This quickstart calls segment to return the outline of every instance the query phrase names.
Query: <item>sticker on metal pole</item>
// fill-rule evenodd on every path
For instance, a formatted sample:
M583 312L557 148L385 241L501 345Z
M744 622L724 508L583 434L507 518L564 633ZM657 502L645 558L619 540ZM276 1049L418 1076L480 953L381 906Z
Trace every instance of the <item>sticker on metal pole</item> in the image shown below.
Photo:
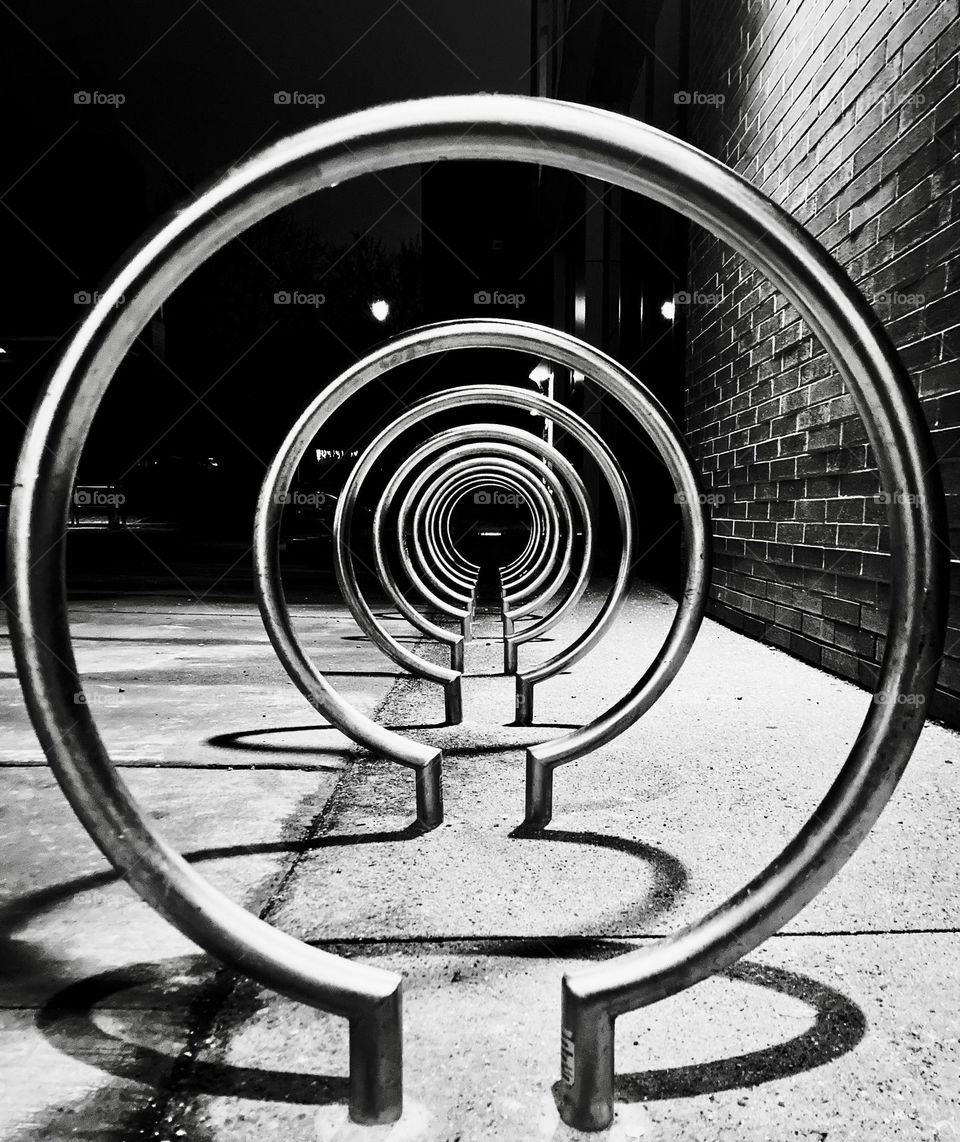
M568 1085L573 1085L575 1078L575 1048L573 1034L569 1029L563 1027L561 1039L561 1069L562 1081Z

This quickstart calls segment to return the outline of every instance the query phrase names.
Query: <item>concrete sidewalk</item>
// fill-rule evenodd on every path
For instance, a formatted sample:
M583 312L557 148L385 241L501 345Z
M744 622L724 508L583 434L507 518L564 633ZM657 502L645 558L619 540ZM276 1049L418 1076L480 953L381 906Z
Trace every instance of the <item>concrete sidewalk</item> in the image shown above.
M0 663L4 726L0 769L4 868L0 1139L421 1139L439 1142L565 1138L549 1091L559 1072L559 985L563 970L663 936L721 901L777 853L827 790L863 720L868 694L708 621L676 682L643 721L614 743L557 773L554 822L543 838L513 836L523 808L523 747L586 721L631 685L656 650L674 613L672 600L650 588L635 591L615 633L574 671L537 689L535 727L513 728L512 680L501 678L498 627L491 616L468 649L464 726L443 728L440 690L395 676L338 605L298 608L298 621L335 684L367 713L444 748L446 821L427 836L410 836L414 786L409 772L358 755L336 731L319 725L274 658L254 607L233 601L204 607L149 599L83 603L73 623L84 684L115 760L172 840L232 897L303 939L404 972L406 1113L397 1127L362 1130L345 1120L346 1026L221 972L118 883L74 819L45 766L24 715L9 657ZM785 930L727 974L617 1023L618 1116L609 1139L960 1139L960 977L957 734L930 725L880 823L840 876ZM533 661L563 642L598 603L593 593L555 640L524 651Z

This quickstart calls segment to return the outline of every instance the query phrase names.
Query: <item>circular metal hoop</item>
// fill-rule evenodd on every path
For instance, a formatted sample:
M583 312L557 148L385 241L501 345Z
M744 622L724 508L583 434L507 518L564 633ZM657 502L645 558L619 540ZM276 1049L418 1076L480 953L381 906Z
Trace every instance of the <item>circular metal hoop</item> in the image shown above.
M466 387L418 402L410 412L409 419L400 418L380 434L352 471L344 490L343 500L354 499L373 459L404 431L406 424L420 421L425 415L473 404L506 403L508 407L528 409L536 402L529 400L518 390L504 386L481 385ZM608 452L605 444L593 428L577 414L565 409L562 414L571 434L583 443L589 443L592 450ZM592 565L592 519L588 517L589 525L585 542L589 552L573 597L564 607L564 612L579 600L587 586ZM506 650L515 658L516 645L540 635L562 617L562 613L538 628L532 628L507 640ZM392 500L399 482L399 475L393 477L384 492L375 515L374 536L382 532L383 512ZM617 477L617 488L610 486L613 496L629 502L629 491L622 478ZM542 600L536 600L513 611L513 618L522 618L533 612ZM381 559L382 550L374 546L378 572L390 582L389 570ZM420 626L428 636L443 641L452 636L441 628L430 629ZM526 553L522 553L506 571L519 571ZM434 603L452 617L460 617L458 609ZM417 626L419 618L408 612L405 616ZM541 408L551 412L551 406L540 404ZM480 568L474 566L469 569L474 572ZM534 536L531 546L539 537Z
M390 634L362 595L353 564L353 554L349 541L353 510L365 472L381 452L376 448L364 456L365 468L355 467L356 478L348 483L340 500L334 526L335 562L339 584L350 609L364 632L393 660L425 677L431 678L432 663L409 651ZM398 534L406 572L424 599L455 617L467 615L471 600L464 597L465 610L449 605L424 584L411 558L402 530L406 521L401 517ZM522 481L529 496L541 499L544 512L548 512L546 497L533 484L526 471L516 461L521 461L529 467L533 461L514 445L501 444L490 454L513 459L507 466L513 477ZM393 591L393 578L386 569L381 543L375 539L375 560L385 588L392 600L411 621L415 612L399 591ZM397 476L401 478L411 469L432 454L448 445L450 438L433 438L414 452L399 468ZM285 606L279 583L271 578L272 598L265 603L264 612L268 613ZM520 435L518 430L499 428L501 440L516 440ZM459 686L456 710L447 709L447 721L460 721ZM490 434L474 432L486 439L471 446L473 456L478 456ZM460 662L462 638L453 643L457 653L454 661ZM375 537L382 528L382 519L374 517ZM431 623L427 629L439 631L451 639L450 634ZM560 483L552 473L550 477L558 494L561 488ZM417 626L426 627L428 622L418 617ZM420 490L417 482L411 486ZM420 562L426 562L421 553Z
M441 456L438 462L416 477L401 499L398 517L398 538L402 549L415 556L427 586L454 594L453 587L445 585L428 558L422 531L426 486L425 474L429 470L429 478L439 477L446 466ZM561 529L559 517L555 515L557 503L566 503L563 484L555 470L543 469L543 478L553 494L553 501L542 494L537 498L544 513L544 524L539 547L532 559L526 577L532 589L539 587L553 573L561 542L565 539L571 542L570 529ZM504 426L476 425L468 428L452 429L435 437L418 453L421 457L445 447L450 449L449 456L467 457L477 464L488 457L505 457L507 453L486 446L493 441L505 446L507 439L523 440ZM522 463L531 474L535 471L534 444L544 445L542 441L529 436L524 442ZM460 441L473 441L468 454L458 450Z
M88 707L73 704L78 675L67 619L63 559L69 500L81 452L98 405L121 359L162 301L208 256L255 221L309 193L372 171L445 159L494 159L559 167L647 195L710 229L763 271L816 333L849 389L865 426L888 498L893 571L889 629L876 695L849 756L825 800L779 857L726 903L687 928L643 950L569 977L564 982L565 1065L560 1112L570 1124L593 1130L608 1125L613 1113L613 1025L617 1015L674 993L733 963L792 918L833 876L865 836L892 792L915 745L936 680L944 637L947 564L937 542L945 517L932 447L918 401L889 338L860 294L827 253L779 207L722 164L668 135L617 114L565 103L502 94L437 98L374 108L307 129L244 163L168 221L115 277L68 345L28 429L12 491L8 536L13 600L12 643L30 714L47 757L75 811L109 859L143 897L190 938L236 969L293 998L337 1012L351 1020L351 1114L362 1121L391 1121L401 1112L399 977L306 946L252 916L209 886L154 830L111 763ZM657 666L642 682L651 696L668 683ZM410 764L428 767L436 754L425 748ZM371 721L361 728L375 739L380 731Z
M431 828L441 821L440 753L435 751L424 768L423 745L374 724L343 700L318 669L296 634L283 594L279 562L280 520L293 474L329 415L354 393L399 362L466 345L477 337L496 347L485 321L428 326L382 347L341 374L305 408L280 447L263 481L256 517L254 547L255 582L263 622L282 665L307 700L348 736L394 761L417 768L418 822ZM384 450L411 427L436 414L473 405L491 404L536 411L553 419L590 448L609 485L616 504L624 541L617 578L603 611L565 652L517 677L517 716L522 725L532 721L533 685L575 663L597 643L615 618L625 593L632 552L632 512L629 494L620 468L602 439L582 418L537 393L502 386L482 385L441 393L418 402L378 434L358 460L340 498L334 524L334 559L338 582L352 612L366 634L397 664L444 687L446 720L454 725L462 719L461 673L462 645L452 640L451 669L428 661L391 637L360 593L350 547L346 542L361 485ZM665 413L635 378L577 338L527 323L509 323L514 339L525 348L566 361L634 403L634 415L659 443L686 505L700 504L699 489L690 461ZM681 606L677 621L683 636L674 640L677 670L692 641L706 602L706 558L688 561L688 606ZM469 623L470 601L465 595L452 604L430 590L417 573L405 543L405 520L399 522L403 567L422 595L440 610ZM707 529L702 503L698 510L684 506L685 531L693 551L705 549ZM589 752L594 733L567 734L564 762ZM516 670L516 646L543 631L534 627L518 635L511 629L505 640L505 661ZM539 813L549 815L549 779L537 783ZM531 436L529 446L551 456L543 442ZM486 430L505 439L503 426L490 425ZM374 546L379 572L385 575L385 566ZM375 536L383 522L375 516ZM396 477L386 491L392 496Z
M374 556L377 570L391 599L408 621L428 637L451 645L451 665L455 658L461 665L455 668L462 669L464 639L468 637L472 611L467 615L462 615L453 608L437 608L453 617L459 616L466 629L461 637L434 623L408 602L401 590L385 556L384 528L386 512L392 497L393 488L389 485L377 505L374 524ZM536 508L531 534L539 535L541 530L539 519L541 509L535 499L534 504ZM498 486L506 486L505 481L491 473L488 479L496 480ZM469 568L472 574L477 575L481 567L477 565ZM471 489L465 480L465 493Z
M442 494L439 490L429 504L419 509L413 518L416 527L417 515L422 517L421 535L424 542L431 539L434 544L441 544L448 553L459 554L452 532L453 515L469 491L484 486L478 483L463 490L447 488ZM547 534L547 518L533 511L534 505L524 501L531 515L526 544L509 567L520 582L527 580L536 570L538 555ZM570 531L564 533L564 552L562 564L568 571L572 558L572 551L575 528L571 520ZM548 520L553 527L559 526L559 514L566 516L564 505L569 506L569 500L566 496L559 501L560 511L551 499L547 501L554 508ZM499 566L501 584L505 576L505 566ZM557 579L562 578L558 567L554 572Z
M472 490L476 496L478 487L483 487L483 483L463 474L455 479L442 472L433 483L424 490L422 499L413 515L412 526L417 529L421 542L448 577L457 576L457 581L469 575L475 583L480 567L468 567L458 546L462 536L453 538L453 516ZM510 489L502 482L491 485L515 493L525 505L529 519L528 535L521 556L524 571L529 573L536 557L536 549L545 538L552 547L552 529L557 530L560 525L560 513L552 497L545 501L550 508L549 514L544 515L540 501L532 502L519 485ZM567 543L567 532L564 536L565 547L571 547L572 543ZM560 504L569 503L564 496ZM569 549L566 556L569 561Z
M500 346L529 351L583 373L620 402L651 440L671 474L679 494L686 551L686 579L678 610L664 643L649 669L626 696L590 723L526 752L526 824L544 826L552 816L552 780L554 768L581 757L625 731L654 703L678 671L696 635L705 608L709 562L709 532L705 503L688 453L672 420L641 382L612 359L572 335L526 322L478 319L425 326L385 344L345 371L306 407L281 446L265 478L256 515L254 559L261 612L274 648L297 687L337 726L365 745L361 719L337 696L297 640L283 597L279 568L279 526L285 495L296 468L329 416L357 391L396 365L452 349ZM516 677L516 723L532 724L534 685L576 663L599 643L615 619L629 580L633 524L631 502L618 464L601 438L575 414L539 394L502 386L484 385L427 398L383 430L355 467L364 474L372 467L376 446L386 446L428 410L491 403L536 410L576 436L587 435L593 455L612 491L623 538L619 568L607 603L568 648ZM341 589L353 591L352 608L377 630L377 620L356 588L349 551L340 543L333 547ZM462 704L458 677L439 665L425 664L418 672L457 689L447 704L447 720L457 720ZM383 751L401 764L411 764L417 745L381 728L379 740L396 743ZM506 635L505 661L514 666L513 647L532 635L516 636L511 619ZM341 496L338 509L348 528L353 496ZM418 580L418 587L441 611L446 604ZM397 646L393 657L418 660L409 650ZM417 576L408 557L404 570ZM380 627L385 653L389 637ZM418 820L428 822L418 806ZM438 811L428 821L437 824Z
M588 503L585 489L575 469L562 463L566 459L558 452L552 463L561 464L567 495L559 501L560 511L569 530L569 543L565 537L565 553L556 568L554 580L543 592L524 606L531 612L543 605L558 593L573 560L573 540L578 533L568 510L571 500ZM434 532L434 542L457 552L452 536L452 515L461 500L461 495L455 495L451 489L444 496L439 495L424 510L424 539ZM531 573L535 565L536 553L546 523L533 514L527 543L516 559L508 565L521 581ZM588 508L586 517L581 513L581 535L587 538L582 555L581 573L588 557L587 550L592 557L592 529ZM501 585L505 576L505 567L500 567ZM527 502L528 511L536 506ZM469 487L462 494L469 493Z
M464 477L462 483L458 481L457 486L439 496L436 505L430 505L436 514L425 524L436 528L435 542L446 549L456 558L455 545L450 530L452 513L462 487L464 495L486 483L492 486L506 486L497 482L493 472L487 477ZM535 556L538 547L549 526L559 527L559 517L556 505L550 497L545 500L545 509L538 505L538 494L534 492L533 499L527 498L527 508L532 509L531 524L527 543L515 562L516 567L526 567ZM480 566L470 564L469 571L475 575L479 574ZM386 493L377 510L386 509L387 499ZM406 554L401 546L400 556L402 562ZM465 625L470 622L469 618L464 620Z
M397 520L411 518L410 526L416 537L413 544L414 550L421 553L424 572L428 564L432 565L431 580L442 580L442 572L452 576L454 569L447 566L454 549L451 539L444 533L455 505L471 490L482 485L481 473L487 472L489 479L502 472L498 464L490 464L490 455L479 451L483 442L477 442L476 462L466 469L459 465L455 473L446 470L438 471L431 485L415 493L413 483L402 498ZM572 527L569 520L569 504L563 488L576 475L571 466L557 473L559 485L548 484L553 494L548 496L535 469L526 463L525 479L513 471L516 482L512 490L523 496L531 515L531 536L540 551L531 553L529 571L535 575L545 558L555 554L562 540L566 544L561 567L569 566ZM376 511L382 522L395 498L395 487L388 487ZM405 571L410 557L410 546L398 533L398 544ZM467 432L458 429L456 435L445 436L441 447L467 437ZM518 444L524 439L517 429L510 435ZM414 509L411 502L413 494L419 494L420 501ZM420 576L407 573L415 587Z

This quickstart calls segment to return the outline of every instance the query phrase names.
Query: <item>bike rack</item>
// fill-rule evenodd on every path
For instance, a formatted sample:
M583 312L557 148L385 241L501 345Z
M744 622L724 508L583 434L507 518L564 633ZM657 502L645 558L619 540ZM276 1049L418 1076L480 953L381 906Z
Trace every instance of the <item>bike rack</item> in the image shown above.
M515 674L517 668L516 647L520 641L527 641L553 626L580 598L588 585L593 563L593 508L582 482L571 465L567 477L567 487L578 507L585 542L576 582L551 614L545 617L539 629L529 628L533 633L525 632L509 642L504 638L504 673ZM551 600L558 594L569 571L571 562L571 543L565 550L563 560L557 565L554 579L548 587L534 599L508 613L510 602L505 591L501 592L504 626L518 618L525 617ZM436 520L438 547L444 530L449 534L449 519L459 495L468 494L471 488L493 482L476 475L465 482L467 486L460 492L461 483L446 495L445 500L438 497L436 509L431 505ZM530 541L514 563L521 574L528 567L539 540L539 529L534 527L531 531ZM570 506L562 498L560 502L571 538L577 533L569 511Z
M12 643L28 709L48 760L77 815L110 861L148 903L206 951L263 986L350 1020L350 1117L364 1123L392 1123L402 1112L401 977L325 953L281 933L224 897L173 851L147 819L107 754L89 706L73 702L80 685L69 629L64 578L64 538L78 464L95 412L120 362L159 306L206 258L253 223L301 197L367 173L440 160L500 160L556 167L650 197L706 227L759 268L793 305L824 346L861 415L887 497L893 573L888 635L875 695L849 756L824 801L777 858L745 887L698 921L644 949L565 976L562 991L560 1114L579 1130L602 1130L613 1118L614 1028L617 1016L676 993L735 963L794 917L843 865L869 830L893 791L917 740L936 681L944 639L947 562L938 536L945 533L945 510L930 438L916 394L888 336L862 296L832 258L792 218L733 171L676 138L619 114L569 103L507 95L448 96L378 107L307 128L242 163L161 225L118 273L67 345L27 431L12 491L8 545L12 587ZM674 624L655 660L628 695L588 727L527 751L528 821L548 821L552 769L609 741L646 711L670 682L697 632L706 594L709 545L703 511L684 512L688 578ZM440 751L405 740L342 703L315 666L297 659L299 645L280 614L272 614L280 657L296 666L308 699L364 746L416 770L419 819L428 826L441 818ZM581 370L584 355L595 367L586 374L641 421L690 507L701 502L686 450L667 415L648 419L657 402L617 362L581 344L576 354L565 335L540 330L556 338L550 360ZM458 322L463 347L492 344L522 350L537 343L517 322ZM261 569L273 558L279 505L260 499L256 540ZM414 331L377 357L372 376L384 371L425 337ZM350 370L329 411L367 383ZM292 471L278 458L271 470L272 483L286 491ZM280 453L291 457L303 443L295 427Z
M516 430L510 438L521 446L511 453L515 458L512 464L495 459L508 453L487 453L483 441L476 441L472 450L473 462L457 465L455 472L443 471L444 465L432 471L432 486L411 488L402 499L399 516L410 528L413 536L412 549L406 534L399 537L404 566L421 564L423 578L442 590L443 575L453 576L454 570L444 549L445 541L422 530L429 525L424 518L424 505L435 514L436 503L442 496L445 507L476 486L481 486L485 476L526 499L532 510L530 535L535 541L530 566L530 574L549 574L556 565L557 552L562 538L566 548L572 546L569 527L564 528L560 516L570 513L562 483L554 477L548 493L537 481L535 464ZM478 435L475 430L453 430L443 443L450 445L469 436ZM415 508L412 502L414 495L420 498ZM385 511L388 503L386 494L382 502Z

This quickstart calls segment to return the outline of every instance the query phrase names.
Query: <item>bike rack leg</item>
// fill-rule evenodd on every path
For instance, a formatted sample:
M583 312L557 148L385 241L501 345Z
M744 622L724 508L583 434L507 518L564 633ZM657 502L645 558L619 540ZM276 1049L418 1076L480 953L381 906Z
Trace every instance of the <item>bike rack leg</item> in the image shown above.
M614 1048L614 1016L594 1000L587 1002L578 997L571 988L568 977L564 977L562 988L561 1073L559 1112L564 1122L581 1130L596 1131L609 1127L614 1117L614 1079L615 1071Z
M533 724L533 684L521 676L517 675L516 680L516 690L515 705L516 713L515 724L521 726L529 726Z
M444 686L445 719L447 724L452 725L462 724L463 715L461 677L459 676Z
M513 619L507 611L505 602L501 598L502 614L504 674L515 675L517 668L517 646L509 640L515 633L515 624Z
M350 1020L349 1029L350 1082L349 1091L349 1116L355 1122L365 1125L381 1125L396 1122L401 1116L403 1108L402 1023L402 989L398 987L394 993L388 996L368 1013Z
M554 767L531 755L529 751L526 758L525 827L544 829L550 822L552 818L553 773Z
M437 751L436 755L423 766L418 766L415 771L417 815L417 823L423 830L431 830L441 824L443 819L442 774L442 751Z

